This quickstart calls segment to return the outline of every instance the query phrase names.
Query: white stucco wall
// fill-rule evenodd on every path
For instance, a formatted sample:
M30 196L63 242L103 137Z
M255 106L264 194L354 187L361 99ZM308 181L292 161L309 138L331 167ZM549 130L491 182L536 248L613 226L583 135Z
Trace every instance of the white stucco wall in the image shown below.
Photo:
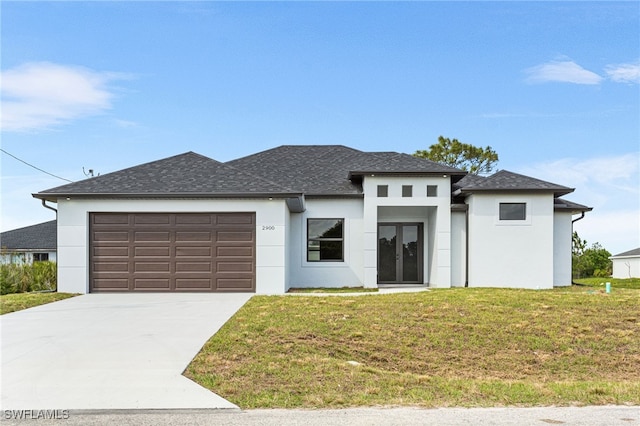
M553 272L553 286L570 286L572 281L572 217L571 213L561 212L554 212L554 236L553 253L554 257Z
M423 222L424 242L423 281L434 287L451 287L451 249L450 176L419 177L365 176L363 181L364 197L364 261L365 271L364 278L366 287L377 287L377 227L379 222ZM388 185L388 197L377 197L377 185ZM402 197L402 185L412 185L413 189L412 197ZM426 197L427 185L437 185L437 197ZM424 213L416 215L416 210Z
M58 252L58 292L87 293L89 286L88 250L89 232L89 212L256 212L256 294L281 294L285 291L286 275L285 271L286 265L286 218L288 211L284 200L248 199L204 200L93 200L73 199L58 201Z
M292 213L290 219L289 278L289 288L330 287L362 287L364 282L364 249L363 226L363 199L311 199L307 198L305 213ZM307 262L307 219L325 219L327 218L344 219L344 262Z
M612 276L614 278L620 278L624 279L633 278L640 278L640 256L628 256L630 257L618 258L612 258L613 271Z
M469 287L505 287L539 289L548 289L553 287L554 279L554 215L552 194L500 194L476 193L468 196L469 212ZM526 221L500 221L498 215L500 202L515 203L524 201L527 205Z
M460 211L454 211L451 216L451 287L464 287L466 279L466 212Z

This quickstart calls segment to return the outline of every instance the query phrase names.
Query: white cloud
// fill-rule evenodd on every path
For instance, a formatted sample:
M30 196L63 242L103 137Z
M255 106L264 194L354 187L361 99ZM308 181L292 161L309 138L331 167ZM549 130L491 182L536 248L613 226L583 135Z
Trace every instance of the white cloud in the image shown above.
M598 242L613 255L629 250L640 247L640 210L599 211L595 210L592 212L588 212L584 219L575 223L574 228L581 238L586 240L589 246L594 243Z
M640 152L634 152L620 155L582 159L568 158L522 167L514 171L530 176L567 186L576 188L575 192L563 197L594 208L593 212L588 212L584 220L576 222L576 229L582 238L590 243L599 242L608 250L614 254L638 247L640 243Z
M626 64L622 64L608 65L605 69L608 76L612 81L620 83L640 83L640 61L634 64L630 63Z
M33 62L24 64L1 72L2 111L1 130L6 131L24 131L42 129L74 119L90 115L98 114L110 108L113 94L107 86L110 81L125 78L122 74L99 72L84 68L44 62Z
M598 85L604 78L593 72L589 71L572 61L568 60L563 61L552 61L536 66L530 68L524 71L528 74L527 82L532 83L561 82L590 85Z

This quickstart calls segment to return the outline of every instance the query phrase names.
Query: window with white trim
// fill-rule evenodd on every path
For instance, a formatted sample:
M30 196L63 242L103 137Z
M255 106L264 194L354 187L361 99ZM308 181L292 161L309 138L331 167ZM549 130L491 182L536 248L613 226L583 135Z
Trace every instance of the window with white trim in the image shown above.
M344 219L329 219L307 219L307 262L344 262Z

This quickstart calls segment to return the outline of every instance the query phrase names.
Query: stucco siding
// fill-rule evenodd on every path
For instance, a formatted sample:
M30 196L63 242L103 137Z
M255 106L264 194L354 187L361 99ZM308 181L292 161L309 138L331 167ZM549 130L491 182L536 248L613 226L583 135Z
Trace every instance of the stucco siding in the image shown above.
M466 212L452 212L451 219L451 283L452 287L462 287L465 285L466 277Z
M553 253L554 244L553 233L554 225L553 196L549 194L512 195L508 194L483 194L470 195L469 202L469 287L504 287L538 289L552 288L554 264ZM526 219L522 221L500 221L498 216L500 203L526 203Z
M289 271L289 287L294 288L323 287L359 287L364 285L364 247L363 224L363 199L307 199L305 212L291 214L290 222ZM307 262L307 219L344 219L343 238L344 262Z
M554 212L554 228L553 232L554 242L553 252L554 256L553 277L553 286L570 286L572 281L572 217L570 213L564 213Z
M365 269L365 287L377 287L377 228L379 222L414 222L423 224L423 282L435 287L451 287L451 249L450 245L451 233L450 199L451 185L450 176L409 177L389 176L365 176L363 183L364 195ZM388 186L388 197L377 197L378 185ZM402 197L402 188L405 184L412 187L412 197ZM427 185L437 186L437 196L427 197Z
M629 256L631 257L620 258L616 258L612 259L613 271L612 277L625 279L630 278L640 278L640 256Z

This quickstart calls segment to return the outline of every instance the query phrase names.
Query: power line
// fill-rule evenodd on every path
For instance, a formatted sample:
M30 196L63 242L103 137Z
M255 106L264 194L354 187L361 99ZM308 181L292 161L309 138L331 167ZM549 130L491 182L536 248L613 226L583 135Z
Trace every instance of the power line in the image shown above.
M27 162L0 148L0 151L9 156L25 164L26 165L46 174L54 177L68 182L73 183L74 182L70 180L53 174L46 171Z

